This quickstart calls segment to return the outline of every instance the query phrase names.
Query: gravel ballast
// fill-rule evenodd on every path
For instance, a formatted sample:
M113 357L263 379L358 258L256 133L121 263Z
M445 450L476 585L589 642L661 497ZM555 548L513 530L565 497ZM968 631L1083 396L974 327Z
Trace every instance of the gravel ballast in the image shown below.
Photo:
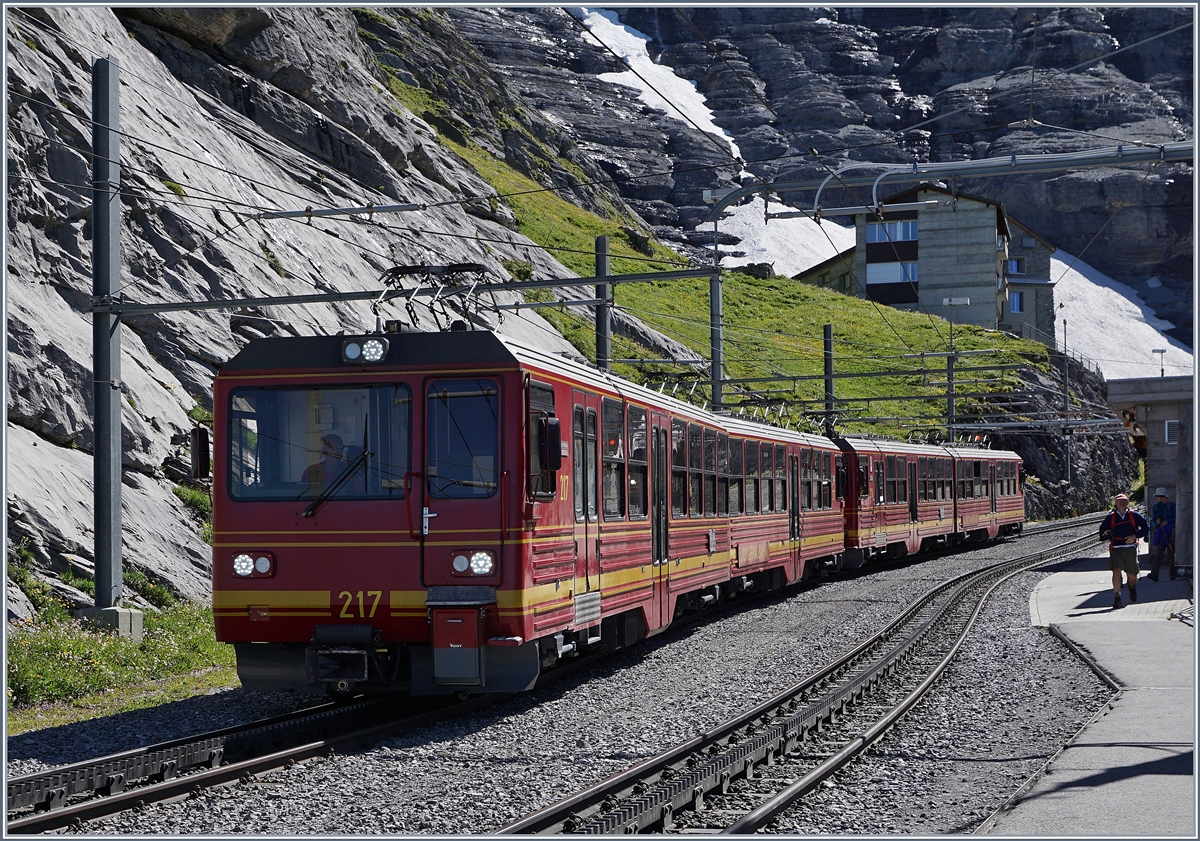
M244 783L89 824L90 833L451 834L488 832L656 754L784 690L861 641L938 583L961 572L1069 539L1063 534L1029 537L796 590L706 621L672 629L556 684L511 698L471 716L402 735L357 754L318 759ZM1091 671L1044 630L1029 626L1028 593L1047 572L1021 574L997 591L955 665L911 716L874 747L870 759L850 766L812 800L781 819L775 832L961 832L985 818L1105 703L1107 690ZM146 743L280 712L298 699L234 691L79 725L9 739L9 775L127 747L125 733L138 732Z

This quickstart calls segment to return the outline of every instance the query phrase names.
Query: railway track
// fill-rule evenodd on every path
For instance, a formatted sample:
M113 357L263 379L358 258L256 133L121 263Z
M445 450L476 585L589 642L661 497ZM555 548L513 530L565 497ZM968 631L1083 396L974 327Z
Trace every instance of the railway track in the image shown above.
M875 636L805 680L759 706L649 760L502 828L500 834L595 834L684 831L691 833L736 834L754 832L872 745L929 690L957 652L989 592L1006 577L1092 544L1091 535L960 576L934 588Z
M7 780L7 832L15 834L33 834L74 825L157 802L188 796L202 789L235 781L314 757L350 749L481 707L492 700L489 695L465 701L447 703L446 699L418 702L382 698L325 704L256 722L144 747Z
M8 780L7 785L7 828L12 833L33 834L74 825L157 802L191 796L208 787L234 782L317 756L374 743L393 735L481 708L495 699L485 695L465 702L447 703L446 699L406 699L402 704L392 699L362 699L349 703L330 703L247 724L123 752ZM586 657L544 675L541 684L568 676L594 659ZM1090 517L1026 530L1028 536L1082 525ZM738 770L744 776L745 762Z

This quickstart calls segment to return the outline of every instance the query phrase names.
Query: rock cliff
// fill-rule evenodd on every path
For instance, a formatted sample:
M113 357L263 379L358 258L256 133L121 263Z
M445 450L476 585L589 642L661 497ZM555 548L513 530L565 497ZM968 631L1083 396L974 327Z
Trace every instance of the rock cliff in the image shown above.
M528 262L538 278L571 274L553 255L516 232L515 212L449 144L470 141L583 208L627 222L631 242L652 233L685 253L700 254L694 224L707 213L700 191L735 184L740 168L723 141L644 106L631 90L596 78L625 68L560 9L141 8L51 7L10 9L7 31L7 517L10 554L29 559L63 596L80 603L88 598L54 576L70 571L87 575L91 553L91 354L90 65L95 56L116 57L121 75L122 292L130 302L170 302L379 289L379 276L392 265L480 262L501 279L508 261ZM987 155L1020 138L996 121L1022 118L1019 98L999 95L1022 78L1032 12L904 10L885 22L883 10L753 9L627 10L625 20L653 36L658 58L695 80L759 177L813 174L806 146L833 151L831 160ZM122 321L124 559L131 570L186 597L206 598L210 550L176 489L191 417L208 405L213 374L252 337L358 331L374 325L367 303L131 315ZM1088 108L1037 118L1086 131L1121 131L1145 139L1179 136L1191 121L1190 58L1151 66L1131 54L1068 80L1092 85ZM1169 9L1122 12L1063 12L1039 22L1038 63L1050 89L1063 85L1052 73L1178 20ZM1190 199L1190 170L1178 169L1171 184L1159 173L1135 185L1144 201L1120 229L1147 246L1141 255L1171 294L1191 240L1179 208ZM1128 184L1095 173L1057 181L1044 200L1050 208L1112 212ZM414 213L306 220L263 220L262 210L412 202L427 206ZM538 315L483 313L479 322L549 349L575 350ZM696 356L635 319L622 315L617 327L657 352ZM980 108L923 132L902 128L970 102ZM394 308L384 316L434 329L432 313ZM1046 233L1070 251L1073 218ZM25 615L30 604L10 586L9 610ZM739 76L749 79L775 112L745 94ZM1047 90L1043 100L1067 110L1072 97ZM1014 201L1014 213L1033 225L1042 218ZM1075 137L1053 133L1044 140L1050 149ZM1128 259L1128 250L1113 246L1113 260ZM1090 262L1121 275L1090 252Z

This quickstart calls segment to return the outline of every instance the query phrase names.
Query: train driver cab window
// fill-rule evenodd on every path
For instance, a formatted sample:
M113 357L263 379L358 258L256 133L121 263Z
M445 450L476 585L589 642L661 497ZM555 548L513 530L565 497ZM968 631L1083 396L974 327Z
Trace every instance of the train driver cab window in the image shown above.
M465 379L436 381L429 384L427 394L426 431L426 468L428 492L433 499L478 499L492 496L498 489L498 456L499 402L497 384L491 380Z
M745 514L757 514L759 510L758 502L759 444L754 441L747 441L745 448Z
M536 501L552 501L557 491L556 471L552 466L555 462L554 455L547 450L552 445L557 448L562 445L551 441L558 433L552 433L549 421L554 420L556 424L553 387L549 385L531 381L528 394L529 404L527 445L528 461L528 492Z
M624 407L621 403L607 399L603 399L602 448L603 470L602 474L603 492L603 512L605 521L622 520L625 514L625 451Z
M686 516L688 512L687 499L687 455L686 424L679 420L671 420L671 465L671 484L672 516L677 517Z
M314 499L331 492L331 499L400 499L404 497L404 477L410 470L412 400L410 388L402 383L364 387L238 388L231 394L229 407L230 429L228 458L230 496L237 501Z
M647 411L631 405L628 410L628 500L629 518L634 519L642 519L648 515L648 438Z
M835 457L835 496L837 500L845 500L848 478L844 455L838 453Z

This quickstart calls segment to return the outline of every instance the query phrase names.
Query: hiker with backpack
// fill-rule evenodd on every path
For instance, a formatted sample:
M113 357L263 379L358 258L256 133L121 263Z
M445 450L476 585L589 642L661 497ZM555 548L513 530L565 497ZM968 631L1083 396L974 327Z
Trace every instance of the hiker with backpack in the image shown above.
M1146 520L1129 506L1129 498L1125 493L1116 494L1114 508L1100 524L1099 534L1101 541L1108 540L1114 593L1113 609L1121 607L1121 571L1125 571L1131 603L1137 601L1136 585L1138 577L1138 541L1148 535L1149 529Z
M1174 559L1174 532L1176 513L1175 503L1170 501L1165 487L1160 486L1155 491L1156 502L1150 513L1150 518L1155 526L1150 543L1151 569L1148 578L1158 582L1160 565L1166 563L1171 581L1176 578Z

